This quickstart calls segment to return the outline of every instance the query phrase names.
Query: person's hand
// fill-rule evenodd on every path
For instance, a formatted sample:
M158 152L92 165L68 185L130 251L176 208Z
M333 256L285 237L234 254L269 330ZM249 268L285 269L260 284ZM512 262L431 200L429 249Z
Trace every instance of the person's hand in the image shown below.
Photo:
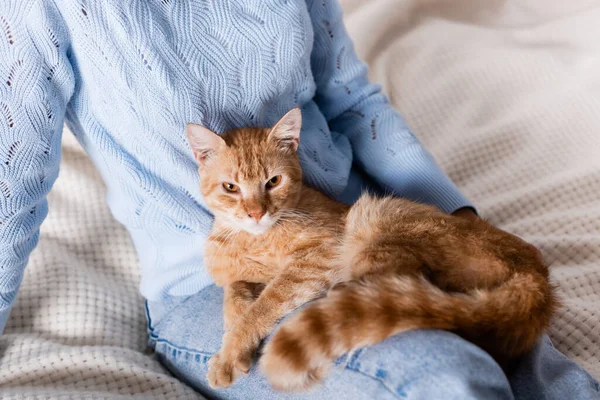
M460 209L459 209L452 213L452 215L472 221L476 220L479 218L472 208L468 207L464 207Z

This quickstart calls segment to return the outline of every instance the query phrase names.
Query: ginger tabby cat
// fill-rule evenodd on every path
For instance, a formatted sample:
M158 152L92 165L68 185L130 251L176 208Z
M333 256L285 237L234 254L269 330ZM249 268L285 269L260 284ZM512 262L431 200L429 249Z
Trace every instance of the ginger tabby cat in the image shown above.
M390 336L410 329L435 328L453 331L485 349L504 366L530 350L547 326L558 303L548 279L548 270L535 247L479 219L472 221L444 214L434 207L392 197L380 198L364 195L351 207L337 202L302 184L302 174L296 151L300 142L301 111L294 108L271 129L247 128L229 131L220 136L198 125L188 124L187 135L199 165L200 187L207 205L214 212L215 222L205 249L205 264L217 284L225 288L224 307L225 333L221 350L209 362L208 380L212 387L227 387L250 369L254 354L262 340L273 331L279 320L303 304L319 299L285 321L264 349L260 365L273 387L284 390L304 389L323 378L334 359L354 349L374 344Z

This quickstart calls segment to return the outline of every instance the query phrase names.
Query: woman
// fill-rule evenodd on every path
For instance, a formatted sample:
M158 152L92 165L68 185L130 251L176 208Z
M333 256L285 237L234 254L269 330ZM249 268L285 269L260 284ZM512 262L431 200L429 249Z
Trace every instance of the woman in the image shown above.
M5 83L0 83L0 192L0 329L4 326L21 281L23 269L39 235L39 227L47 212L45 197L57 176L60 156L60 134L65 120L99 169L109 189L108 202L115 217L129 229L142 263L141 293L146 297L151 344L169 370L210 398L286 398L272 391L255 370L226 391L212 391L205 380L207 359L218 350L222 334L221 291L214 287L202 265L201 250L212 221L198 191L195 164L183 131L188 122L199 123L215 131L249 125L270 126L290 108L300 104L304 115L303 141L299 151L307 183L340 200L352 203L364 188L384 191L435 205L449 213L476 219L473 209L418 142L378 88L368 82L366 67L358 60L343 25L341 9L336 0L157 0L126 2L120 0L65 2L34 0L6 0L0 3L0 71ZM307 399L366 398L488 399L591 398L598 395L596 383L581 369L558 353L546 337L509 378L485 352L450 333L439 331L410 331L345 358L322 387L308 394Z

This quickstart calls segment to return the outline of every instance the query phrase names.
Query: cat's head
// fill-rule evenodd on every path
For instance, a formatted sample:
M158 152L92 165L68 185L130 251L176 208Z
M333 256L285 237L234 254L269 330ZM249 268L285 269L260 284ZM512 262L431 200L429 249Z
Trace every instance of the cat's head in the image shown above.
M188 140L199 165L200 189L206 203L219 222L236 231L242 230L255 235L264 233L279 220L291 214L299 199L302 183L302 175L297 153L302 119L300 109L296 108L288 112L272 129L260 128L245 128L232 130L219 135L199 125L189 123L186 129Z

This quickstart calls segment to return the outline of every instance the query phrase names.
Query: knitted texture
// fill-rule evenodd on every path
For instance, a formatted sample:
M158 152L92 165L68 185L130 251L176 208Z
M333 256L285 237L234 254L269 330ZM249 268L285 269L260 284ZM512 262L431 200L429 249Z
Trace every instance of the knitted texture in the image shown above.
M105 202L106 190L98 173L71 133L66 130L63 141L63 156L60 176L49 196L50 212L44 224L39 245L33 253L18 297L0 341L0 399L179 399L183 400L199 398L197 394L169 374L147 350L147 338L143 299L137 289L140 278L137 256L126 230L113 219Z
M37 0L5 0L0 3L0 75L5 81L0 84L0 328L15 297L28 256L37 240L39 226L46 213L45 197L57 175L60 155L60 134L63 117L98 168L108 187L108 201L113 215L128 228L140 256L142 270L141 293L153 301L165 295L190 295L211 283L202 265L202 247L213 220L200 197L195 164L184 135L185 123L196 122L218 132L246 125L271 126L292 107L301 105L305 114L300 154L306 181L335 198L347 190L350 175L362 168L380 188L417 200L433 203L450 212L468 203L411 133L377 86L368 83L366 66L358 60L343 24L341 9L337 1L252 0L56 2Z
M588 56L599 53L600 7L577 1L550 0L522 8L494 7L495 2L474 2L470 0L426 0L433 7L417 7L418 2L389 0L344 0L349 30L360 54L370 62L373 80L382 82L394 104L406 115L407 121L465 193L475 200L480 212L494 223L540 245L566 305L549 330L556 347L600 379L600 274L600 210L597 205L600 194L598 131L600 124L600 88L597 84L600 59ZM193 399L195 394L169 375L145 350L147 337L141 296L135 291L140 279L135 251L125 229L113 220L105 203L106 190L99 175L70 133L65 131L61 174L49 198L50 210L38 247L34 252L5 332L0 338L0 398L101 399Z

